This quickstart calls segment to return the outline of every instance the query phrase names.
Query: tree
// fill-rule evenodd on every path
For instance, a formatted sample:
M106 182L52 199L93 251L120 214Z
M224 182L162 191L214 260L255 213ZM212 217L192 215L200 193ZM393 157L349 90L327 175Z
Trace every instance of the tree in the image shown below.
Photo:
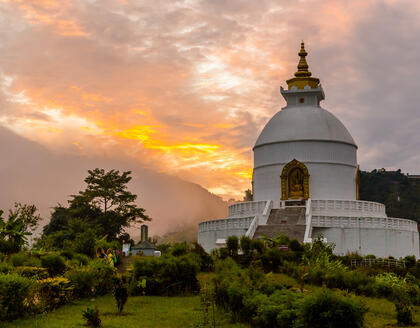
M252 190L248 189L244 191L244 194L243 201L253 201L253 195Z
M14 253L19 251L27 243L27 236L31 235L41 218L37 213L36 215L37 209L35 205L28 205L19 203L15 203L14 208L9 211L8 220L2 219L3 211L0 210L0 235L2 251L6 253Z
M97 237L102 238L104 235L108 241L116 240L120 234L124 234L124 239L129 239L129 235L124 232L124 228L128 227L132 225L151 220L145 213L145 209L138 207L135 203L137 196L128 190L127 185L131 180L131 171L126 171L121 173L117 170L106 171L103 169L96 168L88 171L88 175L84 180L87 184L86 188L75 195L71 195L68 208L60 205L54 208L49 224L44 227L43 234L39 244L43 245L43 240L47 241L47 236L53 236L53 245L58 248L63 248L65 240L70 241L77 239L82 244L91 240L90 233L83 234L87 229L92 229Z

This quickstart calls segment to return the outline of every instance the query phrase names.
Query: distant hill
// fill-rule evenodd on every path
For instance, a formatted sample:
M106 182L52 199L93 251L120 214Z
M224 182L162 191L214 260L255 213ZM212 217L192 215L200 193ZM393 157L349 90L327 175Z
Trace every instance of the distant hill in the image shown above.
M370 172L360 171L360 199L382 203L386 205L386 210L389 217L412 219L420 223L420 178L410 178L399 170L395 171L387 171L383 169L376 169Z
M2 157L0 163L0 208L6 212L16 202L35 204L39 209L44 220L44 224L49 221L51 208L59 203L66 205L70 195L76 193L85 186L84 179L87 175L87 170L98 167L108 169L131 170L133 178L129 185L129 189L138 196L137 203L146 209L146 213L152 218L149 230L150 235L161 234L176 231L184 231L190 236L197 230L198 222L203 220L227 216L228 203L199 185L169 175L144 168L139 162L131 158L86 157L62 154L50 150L37 143L24 138L4 127L0 126L0 153ZM139 237L140 232L131 230L132 236L136 241Z

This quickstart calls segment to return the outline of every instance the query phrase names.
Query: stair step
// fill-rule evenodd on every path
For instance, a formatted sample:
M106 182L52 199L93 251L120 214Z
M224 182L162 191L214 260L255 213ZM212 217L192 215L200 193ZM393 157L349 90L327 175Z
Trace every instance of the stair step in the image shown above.
M288 236L291 239L296 239L301 242L303 242L306 226L302 225L277 224L271 224L269 225L264 225L258 226L254 235L254 239L261 238L265 236L271 238L279 234Z

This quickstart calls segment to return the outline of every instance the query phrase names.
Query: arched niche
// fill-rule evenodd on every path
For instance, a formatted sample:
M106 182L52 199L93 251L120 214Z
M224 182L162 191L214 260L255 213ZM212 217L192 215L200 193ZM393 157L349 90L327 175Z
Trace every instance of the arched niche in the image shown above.
M309 173L307 167L302 163L295 159L294 159L286 164L282 170L281 179L282 196L282 200L293 199L309 199Z

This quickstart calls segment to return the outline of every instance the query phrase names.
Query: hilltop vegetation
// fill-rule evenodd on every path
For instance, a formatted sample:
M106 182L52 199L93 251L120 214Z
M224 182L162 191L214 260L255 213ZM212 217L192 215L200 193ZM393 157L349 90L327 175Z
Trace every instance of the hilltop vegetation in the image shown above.
M370 172L364 171L360 171L360 199L362 200L373 201L385 204L387 213L389 217L412 219L420 223L420 180L413 179L409 179L407 175L401 173L401 170L394 171L376 170L376 169Z

